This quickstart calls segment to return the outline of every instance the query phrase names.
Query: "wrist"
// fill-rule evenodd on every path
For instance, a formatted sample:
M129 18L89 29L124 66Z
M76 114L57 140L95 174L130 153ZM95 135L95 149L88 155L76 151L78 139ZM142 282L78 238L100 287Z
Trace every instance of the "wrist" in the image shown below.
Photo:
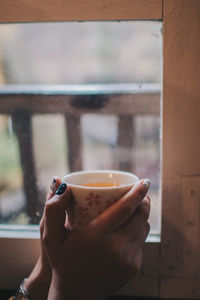
M99 300L101 299L97 297L93 297L82 295L77 295L77 291L74 293L70 291L70 292L63 291L59 290L53 286L50 286L49 290L48 299L49 300ZM103 300L102 297L101 300Z
M81 289L81 283L77 281L74 285L74 283L70 283L66 278L63 282L59 278L59 276L54 276L54 274L52 277L52 281L49 289L48 300L103 300L104 298L97 295L93 295L96 293L89 293L92 291L86 291L85 289Z
M18 300L22 299L31 300L30 296L28 295L24 288L24 284L26 280L26 277L20 285L19 289L16 291L15 296L14 296L8 299L18 299Z
M43 300L47 299L48 295L48 293L51 281L51 273L47 272L48 271L44 269L41 263L40 258L29 276L26 280L23 285L25 290L30 297L34 300Z
M69 298L64 295L66 294L64 294L55 288L53 284L51 284L49 290L48 294L48 298L46 299L51 300L69 300Z

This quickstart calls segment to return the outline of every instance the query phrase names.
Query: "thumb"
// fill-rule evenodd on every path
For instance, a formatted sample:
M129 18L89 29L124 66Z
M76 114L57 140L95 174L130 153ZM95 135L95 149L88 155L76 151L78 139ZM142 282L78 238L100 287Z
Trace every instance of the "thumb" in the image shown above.
M62 183L57 190L55 195L48 201L47 201L44 212L44 227L43 240L48 252L52 252L62 244L66 237L66 233L67 233L65 226L64 227L66 216L66 210L69 204L71 196L70 188L67 187L66 183Z
M126 194L116 202L113 204L105 211L98 217L96 219L96 223L106 231L112 232L118 229L125 224L134 213L144 198L146 194L148 191L150 184L150 180L148 179L144 179L146 180L142 180L133 186L133 188Z

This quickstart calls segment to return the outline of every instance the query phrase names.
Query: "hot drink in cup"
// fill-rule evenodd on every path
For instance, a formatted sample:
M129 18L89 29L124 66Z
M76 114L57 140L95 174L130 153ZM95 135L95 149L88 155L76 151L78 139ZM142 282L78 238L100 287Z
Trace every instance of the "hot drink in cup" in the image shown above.
M112 204L120 199L124 194L128 192L135 183L139 181L139 178L135 175L131 173L120 171L103 170L101 171L83 171L71 173L65 176L63 179L71 189L73 196L74 200L73 211L73 223L69 225L74 229L75 229L89 222L95 218L108 208Z

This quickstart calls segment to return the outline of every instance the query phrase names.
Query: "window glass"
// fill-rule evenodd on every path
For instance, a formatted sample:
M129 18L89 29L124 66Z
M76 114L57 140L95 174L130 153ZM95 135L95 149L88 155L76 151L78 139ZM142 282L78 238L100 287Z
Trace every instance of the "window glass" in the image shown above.
M38 224L46 196L52 176L57 175L61 177L75 169L118 169L127 170L137 174L140 178L149 177L152 182L151 192L152 202L152 210L150 219L152 232L159 233L160 229L160 210L161 202L159 194L160 180L160 102L157 101L156 113L152 113L151 104L151 95L153 90L159 99L161 94L162 72L162 58L161 53L162 47L161 22L129 22L102 22L15 24L0 25L0 84L1 94L7 88L23 90L25 84L28 90L44 90L44 85L54 93L59 94L65 84L65 94L67 89L71 91L67 97L71 106L75 105L77 112L73 109L68 112L65 108L66 102L59 98L53 105L46 99L46 109L31 112L30 106L34 107L33 99L29 101L28 115L26 109L10 114L0 107L0 224ZM134 90L134 95L140 94L146 84L150 95L148 105L144 104L141 96L132 103L138 107L130 113L128 107L122 115L113 103L112 109L107 110L107 103L114 102L118 94L122 93L121 100L125 109L130 104L130 91ZM99 97L91 96L92 86L96 92L106 90L106 95ZM75 145L76 161L71 156L70 147L71 143ZM76 93L83 97L74 102ZM29 184L33 186L31 196L29 191ZM24 103L29 100L23 94ZM90 90L89 97L86 90ZM149 99L146 93L145 99Z

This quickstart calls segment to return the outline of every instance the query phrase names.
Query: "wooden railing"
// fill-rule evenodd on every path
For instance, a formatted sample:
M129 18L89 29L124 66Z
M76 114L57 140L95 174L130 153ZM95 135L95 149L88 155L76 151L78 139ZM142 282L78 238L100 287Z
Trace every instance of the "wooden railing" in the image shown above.
M119 146L124 146L132 149L134 137L130 138L131 137L125 133L130 131L133 132L134 117L140 115L153 115L158 116L160 113L160 85L152 84L147 84L139 85L134 85L91 85L57 86L28 86L12 85L0 87L0 114L7 114L11 115L14 127L19 143L21 163L23 172L23 177L24 189L26 197L26 213L30 218L30 223L37 223L38 219L35 213L40 205L38 188L36 183L37 179L33 149L32 130L32 116L35 114L61 114L65 116L66 128L68 144L68 159L70 171L82 170L81 147L82 143L81 138L81 116L87 113L110 114L118 116L118 137L117 142ZM120 169L131 171L133 167L132 163L128 158L124 157L118 163Z

